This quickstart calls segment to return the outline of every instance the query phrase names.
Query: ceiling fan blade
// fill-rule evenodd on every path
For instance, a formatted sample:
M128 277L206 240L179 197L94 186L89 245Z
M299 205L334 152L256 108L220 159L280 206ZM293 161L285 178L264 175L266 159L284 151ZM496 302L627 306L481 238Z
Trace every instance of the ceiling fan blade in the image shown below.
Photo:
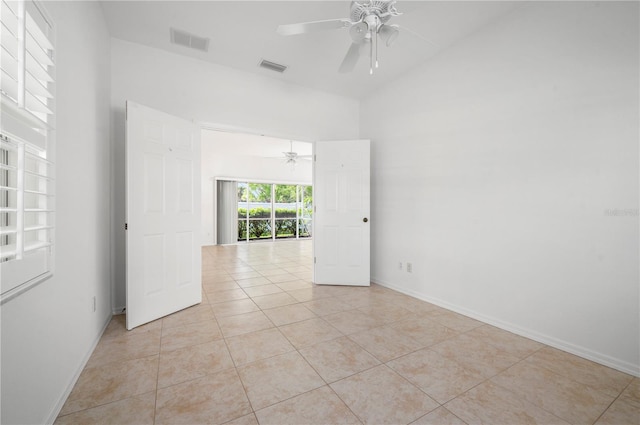
M397 25L391 25L392 28L393 26L396 30L406 32L419 39L426 42L434 47L438 47L438 45L431 40L416 32L406 27ZM391 44L387 43L388 47Z
M352 43L339 68L339 73L347 73L352 71L357 63L360 56L360 51L363 45L364 44L358 43Z
M353 23L348 19L333 19L329 20L317 21L293 24L281 25L277 28L277 33L284 36L301 34L319 31L344 28L350 27Z

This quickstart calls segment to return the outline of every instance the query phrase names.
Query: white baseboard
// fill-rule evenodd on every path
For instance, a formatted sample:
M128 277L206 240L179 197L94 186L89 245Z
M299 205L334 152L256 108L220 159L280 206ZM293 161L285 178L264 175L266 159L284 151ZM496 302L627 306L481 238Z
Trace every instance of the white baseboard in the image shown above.
M378 279L372 278L371 281L377 284L438 306L472 318L499 328L561 350L640 378L640 366L600 353L596 352L585 347L579 346L535 331L530 329L523 328L514 324L452 304L442 300L429 297L411 290L407 290L391 283Z
M123 306L119 307L114 307L112 311L112 314L115 315L119 315L124 314L125 310L125 307Z
M80 376L80 375L94 351L102 336L111 320L112 316L109 316L103 326L102 329L92 343L90 348L83 358L80 364L65 391L53 408L48 417L47 424L53 424L57 418L72 390Z

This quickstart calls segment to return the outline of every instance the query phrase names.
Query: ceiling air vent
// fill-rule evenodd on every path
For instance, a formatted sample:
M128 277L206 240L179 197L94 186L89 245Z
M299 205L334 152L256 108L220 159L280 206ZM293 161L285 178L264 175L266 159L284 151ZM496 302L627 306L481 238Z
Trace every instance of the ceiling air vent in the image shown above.
M185 31L179 30L174 28L170 28L170 39L171 43L179 45L204 52L208 51L210 39L196 36Z
M260 67L273 71L277 72L282 73L287 69L287 66L276 63L266 60L263 59L259 64Z

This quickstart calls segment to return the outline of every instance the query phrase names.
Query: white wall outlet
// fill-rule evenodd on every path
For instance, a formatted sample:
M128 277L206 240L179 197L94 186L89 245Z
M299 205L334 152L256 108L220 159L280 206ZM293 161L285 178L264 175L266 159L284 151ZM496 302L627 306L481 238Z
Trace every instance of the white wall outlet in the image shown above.
M402 262L398 262L398 269L401 270L403 269L403 264Z
M407 262L406 265L407 271L408 273L412 273L412 263Z
M92 300L93 305L92 303L93 312L96 312L97 307L96 302L96 296L93 296L93 302Z

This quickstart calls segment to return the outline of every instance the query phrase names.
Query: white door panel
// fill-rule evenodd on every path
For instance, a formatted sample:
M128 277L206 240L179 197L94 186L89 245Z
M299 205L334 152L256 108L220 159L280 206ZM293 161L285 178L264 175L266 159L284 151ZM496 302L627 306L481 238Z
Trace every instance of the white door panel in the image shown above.
M200 219L200 130L194 123L127 101L126 136L127 225L127 296L126 300L127 328L130 329L201 302L201 247L199 235Z
M369 222L370 202L370 162L370 140L365 140L346 141L316 142L314 146L314 232L313 236L314 252L314 283L321 284L366 286L370 285L370 226Z

